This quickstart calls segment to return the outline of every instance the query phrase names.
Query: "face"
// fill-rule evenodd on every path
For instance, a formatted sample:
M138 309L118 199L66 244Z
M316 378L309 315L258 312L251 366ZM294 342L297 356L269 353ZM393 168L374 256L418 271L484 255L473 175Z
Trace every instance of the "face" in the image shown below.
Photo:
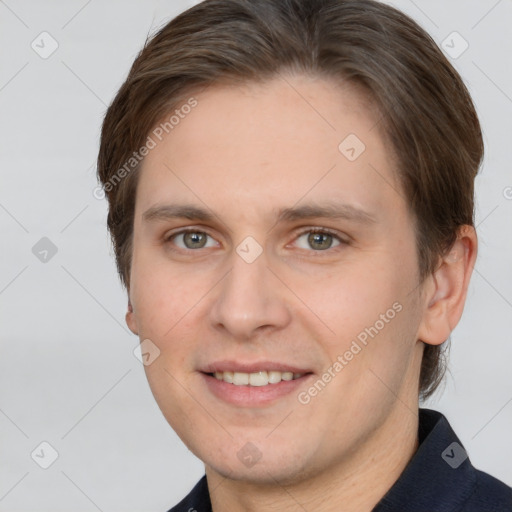
M417 383L420 359L417 336L424 306L418 292L418 268L413 221L397 178L391 151L378 132L377 119L357 92L318 78L291 76L260 85L212 87L195 97L197 104L150 152L143 163L136 198L133 253L129 292L133 310L126 316L129 327L159 356L144 367L153 393L164 416L190 450L203 460L210 470L239 480L292 482L329 469L343 461L397 415L410 414L404 403L417 407Z

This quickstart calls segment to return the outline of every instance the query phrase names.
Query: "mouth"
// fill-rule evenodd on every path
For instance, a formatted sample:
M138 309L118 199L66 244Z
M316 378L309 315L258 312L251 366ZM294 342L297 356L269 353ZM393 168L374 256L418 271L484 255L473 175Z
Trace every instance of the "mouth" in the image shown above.
M308 369L268 361L257 363L244 363L229 361L221 361L204 367L200 370L207 388L217 399L241 407L254 407L267 406L288 395L293 395L308 379L314 375L312 371Z
M261 371L248 373L246 372L220 371L212 372L206 374L224 382L237 386L253 386L257 387L278 384L282 381L290 381L299 379L310 372L296 372L296 373L287 371L283 372L278 370L263 370Z

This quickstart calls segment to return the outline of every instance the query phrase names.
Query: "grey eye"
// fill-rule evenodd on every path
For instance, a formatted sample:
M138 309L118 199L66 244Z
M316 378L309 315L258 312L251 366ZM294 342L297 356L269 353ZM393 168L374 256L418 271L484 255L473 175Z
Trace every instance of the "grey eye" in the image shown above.
M200 249L206 247L211 247L215 245L213 238L209 246L207 246L207 240L209 236L208 234L200 231L184 231L180 233L176 233L172 238L177 246L183 249Z
M336 236L326 232L312 232L310 231L300 235L297 239L299 247L306 249L325 250L329 249L333 246L333 242L338 242L334 245L339 245L340 243ZM305 241L304 240L301 246L300 240L305 238L307 237Z
M203 233L190 232L184 234L183 238L185 245L189 248L199 248L204 246L206 241L206 235Z

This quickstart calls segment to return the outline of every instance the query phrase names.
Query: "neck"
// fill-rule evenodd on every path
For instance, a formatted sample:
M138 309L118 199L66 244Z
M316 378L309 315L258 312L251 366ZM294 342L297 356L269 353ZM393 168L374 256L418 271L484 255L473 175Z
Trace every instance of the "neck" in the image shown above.
M417 401L406 406L403 402L396 401L393 410L382 425L352 454L336 464L327 468L321 473L291 485L282 486L277 482L273 485L261 485L224 478L207 465L206 471L213 512L258 512L309 510L320 512L339 511L342 503L344 512L370 512L396 481L418 448L418 410Z

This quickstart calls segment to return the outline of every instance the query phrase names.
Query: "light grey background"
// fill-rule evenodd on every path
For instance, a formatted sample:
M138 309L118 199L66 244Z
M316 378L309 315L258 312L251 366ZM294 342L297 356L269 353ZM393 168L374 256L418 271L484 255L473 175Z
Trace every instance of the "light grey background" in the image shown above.
M203 474L203 464L188 451L167 424L153 398L141 364L132 353L139 341L125 326L126 297L118 281L106 229L106 201L94 198L95 166L101 119L147 35L194 2L127 0L0 0L0 173L0 224L2 233L0 283L0 512L53 511L164 511L180 500ZM440 44L455 30L470 44L467 50L453 61L473 95L485 134L486 158L477 183L477 219L480 249L463 319L452 335L451 372L444 391L426 405L444 412L466 447L474 464L512 485L512 384L510 365L512 358L512 170L512 81L510 52L512 48L512 2L508 0L449 1L402 0L392 3L416 19ZM49 469L42 469L30 456L43 440L51 444L59 455ZM43 237L48 237L59 251L45 263L36 258L31 249ZM49 51L51 40L40 41L44 30L60 45L46 60L31 48L32 41ZM452 40L452 52L462 48L460 40Z

